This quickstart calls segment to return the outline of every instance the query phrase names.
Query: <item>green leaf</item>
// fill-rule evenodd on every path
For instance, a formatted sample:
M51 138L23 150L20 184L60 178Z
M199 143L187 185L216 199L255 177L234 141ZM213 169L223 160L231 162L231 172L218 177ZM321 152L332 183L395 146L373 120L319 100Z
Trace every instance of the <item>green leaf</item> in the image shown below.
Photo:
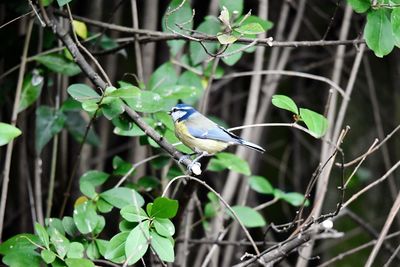
M239 16L242 14L243 10L243 0L219 0L218 2L221 9L224 5L229 11L229 13L233 14L235 12L236 15Z
M169 262L173 262L175 258L173 245L169 239L162 236L153 231L150 232L151 240L151 246L163 262L164 261Z
M92 170L85 173L81 176L79 180L80 190L82 193L90 198L94 198L97 194L95 190L95 187L105 183L109 176L110 175L104 172L93 170Z
M277 107L282 109L290 111L295 114L299 115L299 110L296 104L290 97L283 95L273 95L272 98L272 104Z
M96 210L94 205L91 201L87 201L82 204L76 206L73 214L73 218L76 225L79 231L83 234L87 234L93 232L98 223L99 217L96 212Z
M71 236L75 236L78 232L78 230L72 217L68 216L64 216L66 217L63 217L62 222L63 227L66 233Z
M159 197L154 200L151 210L151 213L149 213L150 216L158 218L173 218L176 214L178 209L178 205L179 205L177 200L170 199L165 197Z
M48 106L40 106L36 111L36 127L35 132L36 140L35 144L37 153L41 153L44 146L57 134L61 131L64 126L66 120L66 116L59 110L55 110Z
M108 243L106 247L105 256L104 254L105 259L110 260L113 262L117 263L121 263L125 261L125 244L129 234L129 232L121 232L113 237Z
M38 237L32 234L19 234L14 236L0 244L0 254L3 255L3 263L9 266L23 267L27 266L34 267L40 267L41 258L39 253L34 250L38 247L31 242L38 243L40 242Z
M245 206L233 206L232 208L241 221L246 227L250 228L261 227L266 225L266 222L260 213L253 209L249 207ZM233 215L229 212L227 213L234 219Z
M94 263L91 261L87 259L79 259L73 258L69 258L65 260L65 264L66 263L68 267L95 267Z
M229 34L222 33L217 35L217 40L218 38L219 43L224 45L226 44L230 44L234 43L237 39L237 37L233 35Z
M181 0L172 0L170 4L166 10L166 13L173 10L177 10L172 13L166 19L166 15L163 16L162 21L163 21L162 26L163 32L171 33L171 29L176 32L184 34L187 34L187 29L191 30L193 28L192 9L188 1L187 1L178 9L177 9L183 1ZM180 40L167 41L168 46L169 45L172 56L176 56L176 55L181 49L184 45L186 41ZM176 25L180 25L184 24L183 26L186 30L180 28ZM165 26L168 25L168 27Z
M72 61L67 60L66 58L58 54L50 54L46 55L36 56L34 59L38 62L42 64L52 71L63 74L69 76L73 76L78 74L82 71L81 70L77 64Z
M65 235L65 232L63 224L61 220L57 218L46 218L45 220L45 224L48 228L47 227L47 232L50 234L52 231L51 227L52 228L56 229L56 230L63 235Z
M67 253L67 257L70 258L83 258L84 247L81 243L77 242L71 242L69 246L69 248Z
M43 86L43 82L44 78L39 74L34 72L34 74L29 74L25 77L21 94L18 112L20 112L24 110L30 106L31 104L35 102L40 95Z
M395 45L398 47L400 47L400 7L399 7L392 9L391 18L391 22L393 34L393 36L395 40Z
M72 23L74 30L77 36L81 37L83 39L87 39L88 35L88 31L87 27L85 23L77 20L73 20Z
M126 220L130 222L139 222L144 220L149 219L149 218L146 213L142 208L136 206L132 206L130 205L122 208L120 212L121 216Z
M149 91L141 91L140 95L134 98L124 98L125 101L128 105L130 107L136 111L141 112L152 113L165 109L163 104L163 100L159 94Z
M273 27L273 23L267 20L261 19L261 18L257 16L251 15L252 16L247 16L247 17L243 22L244 16L239 17L236 21L238 22L242 22L241 26L242 25L244 25L252 23L257 23L266 31L272 28Z
M328 128L328 122L326 118L322 115L308 109L300 108L300 114L301 118L304 122L309 130L313 133L316 138L320 138L320 137L324 136Z
M61 7L72 1L73 0L57 0L58 5Z
M74 112L76 111L72 112L66 112L67 119L65 120L67 130L73 137L77 142L81 143L85 134L87 123L83 118L80 112ZM91 127L85 141L90 144L94 146L99 146L100 144L100 140L99 138L93 129L93 127Z
M104 104L101 105L104 116L109 120L111 120L117 117L125 111L124 106L124 104L122 100L118 98L115 98L105 97L102 102L106 102L108 103Z
M371 6L371 1L369 0L347 0L347 1L353 9L355 12L359 13L363 13L367 11Z
M175 85L178 79L178 74L177 76L176 71L172 63L168 61L157 68L155 72L152 74L148 83L148 90L154 91L157 87L169 85Z
M120 231L122 232L126 231L130 231L138 225L138 223L136 222L129 222L125 220L121 220L123 221L120 221L118 226Z
M278 189L275 189L274 195L278 198L283 200L287 202L293 206L301 206L303 203L305 198L304 197L302 194L295 192L286 193ZM307 199L304 205L307 206L309 205L309 201Z
M104 256L106 252L106 251L109 241L100 239L96 239L95 241L99 252L100 252L100 254Z
M265 32L264 28L258 23L254 22L256 23L250 23L242 25L234 29L236 31L242 34L259 34Z
M41 224L37 223L35 223L34 228L35 226L35 231L39 237L43 245L48 249L49 249L49 236L46 230Z
M141 90L137 87L132 85L129 85L122 87L107 94L106 96L111 97L130 98L132 98L138 95L139 95Z
M58 255L62 258L64 258L67 253L69 246L69 240L55 228L54 227L50 227L52 228L49 228L50 234L50 240L52 244L53 244Z
M97 100L87 100L81 103L83 104L81 105L84 110L90 113L92 113L96 111L99 107L98 103L97 105Z
M133 205L141 207L144 203L144 201L143 197L134 190L129 188L123 187L119 187L117 188L113 188L106 191L105 191L99 195L99 196L112 205L120 209L128 205Z
M153 221L153 224L157 233L161 235L162 236L168 237L173 236L175 232L175 228L173 223L168 219L159 218L155 218Z
M12 140L20 135L21 135L22 132L17 128L16 127L9 124L0 122L0 146L2 146L9 143Z
M97 92L87 85L78 83L79 84L73 84L68 87L67 91L72 98L80 102L84 102L90 100L95 101L99 101L101 96L97 94Z
M114 170L113 173L113 175L120 175L122 176L129 172L132 168L133 166L131 163L127 162L120 157L119 156L115 156L112 161L112 165Z
M113 207L113 206L101 198L99 198L96 204L97 204L97 208L100 212L105 213L107 213L111 211Z
M100 254L95 241L92 241L92 243L91 241L87 247L86 252L87 257L92 260L100 258Z
M204 47L198 42L190 42L189 47L189 54L192 64L196 65L200 63L209 58L209 56L206 52L204 48L205 47L208 52L212 54L216 52L218 48L218 43L214 42L205 42ZM209 16L204 19L206 20L197 27L196 32L199 32L214 36L217 35L220 30L221 26L220 22L214 17Z
M247 161L244 160L231 153L221 152L223 153L218 153L215 158L211 159L209 168L207 169L214 171L218 171L224 168L246 175L250 175L251 173L250 168Z
M44 261L48 264L52 263L55 259L56 258L56 254L52 251L47 249L41 251L41 256Z
M196 87L183 85L170 85L166 86L162 86L158 87L154 90L153 89L154 92L159 94L162 98L167 98L177 100L173 102L175 104L178 100L182 100L188 98L193 98L198 99L200 95L201 91L199 91Z
M128 264L129 265L133 264L140 260L146 252L148 248L149 244L148 238L150 238L149 229L149 221L144 221L146 222L141 223L134 228L129 234L126 240L125 247L125 254Z
M274 189L270 183L265 177L259 176L251 176L249 180L249 184L251 188L255 191L259 193L266 194L273 194L274 190Z
M388 54L393 50L394 44L394 39L392 31L392 26L390 20L389 20L387 11L384 9L379 9L377 10L373 10L367 14L367 21L366 25L364 29L364 36L368 47L375 52L376 57L382 57Z
M234 52L241 48L244 45L240 44L232 44L226 49L224 53L229 53L233 52L235 53L231 55L226 57L227 56L222 57L222 61L226 64L230 66L234 65L242 56L243 52Z

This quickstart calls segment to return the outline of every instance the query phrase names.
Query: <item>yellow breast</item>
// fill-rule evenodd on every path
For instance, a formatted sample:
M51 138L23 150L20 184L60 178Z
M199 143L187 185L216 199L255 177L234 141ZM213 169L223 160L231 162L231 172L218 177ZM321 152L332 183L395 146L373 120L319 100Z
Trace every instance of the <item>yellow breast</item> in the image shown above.
M209 154L214 154L223 150L227 148L228 147L228 143L223 142L209 139L202 139L193 137L188 131L187 127L186 126L183 122L176 122L175 125L175 133L176 135L182 142L184 144L190 148L195 152L198 153L206 151Z

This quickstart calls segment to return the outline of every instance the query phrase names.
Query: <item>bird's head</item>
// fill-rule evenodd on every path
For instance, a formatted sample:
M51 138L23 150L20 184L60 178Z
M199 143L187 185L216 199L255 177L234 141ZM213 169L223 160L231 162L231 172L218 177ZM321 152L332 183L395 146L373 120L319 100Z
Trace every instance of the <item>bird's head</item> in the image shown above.
M183 121L187 119L193 114L197 112L194 108L186 104L178 104L174 107L168 112L171 116L174 122L178 122Z

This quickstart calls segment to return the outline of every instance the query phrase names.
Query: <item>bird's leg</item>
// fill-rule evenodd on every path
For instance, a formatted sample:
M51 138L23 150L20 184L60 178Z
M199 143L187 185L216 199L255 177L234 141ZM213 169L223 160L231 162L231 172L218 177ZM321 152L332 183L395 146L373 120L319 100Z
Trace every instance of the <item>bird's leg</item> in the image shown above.
M204 151L202 152L198 155L199 156L195 158L192 162L192 164L194 164L198 162L201 158L208 155L208 153Z
M199 154L195 152L194 153L188 154L186 154L179 158L178 163L181 163L185 160L190 158L191 156Z
M198 155L187 167L187 169L188 171L197 175L199 175L201 172L201 165L198 161L203 157L208 155L208 153L204 151L199 154Z

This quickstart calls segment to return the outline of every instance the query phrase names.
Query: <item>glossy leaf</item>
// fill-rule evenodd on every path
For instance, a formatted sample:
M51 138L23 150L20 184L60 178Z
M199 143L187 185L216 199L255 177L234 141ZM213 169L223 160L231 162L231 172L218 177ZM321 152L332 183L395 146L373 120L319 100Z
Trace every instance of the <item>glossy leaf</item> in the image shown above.
M84 102L90 100L95 101L99 101L100 99L100 95L93 89L87 85L85 84L73 84L68 87L67 91L72 98L80 102Z
M166 237L173 236L175 232L175 228L173 223L168 219L159 218L155 218L153 222L153 224L158 234Z
M251 188L255 191L259 193L266 194L273 194L274 190L274 189L270 183L265 177L259 176L251 176L249 180L249 184Z
M226 64L230 66L234 65L238 61L239 61L242 56L243 52L236 52L244 45L240 44L232 44L226 49L224 53L228 54L230 53L234 53L231 55L222 57L222 61Z
M347 1L353 9L355 12L359 13L363 13L367 11L371 6L371 1L369 0L347 0Z
M139 222L144 220L149 219L149 218L146 213L142 208L135 206L130 205L123 208L122 208L120 212L122 217L126 220L130 222Z
M42 259L46 262L45 263L49 264L53 262L56 258L56 254L52 251L48 249L46 249L41 251L41 255Z
M87 27L85 23L77 20L73 20L72 23L74 30L77 36L81 37L82 39L86 39L88 36L88 31Z
M175 258L173 245L169 239L160 235L153 231L150 232L151 240L151 246L163 262L164 261L169 262L173 262Z
M103 192L100 195L103 199L112 205L120 209L128 205L133 205L141 207L144 203L144 201L143 197L134 190L129 188L123 187L116 187L118 188L113 188Z
M128 85L120 88L107 94L108 97L114 97L129 98L133 98L139 95L141 90L137 87L132 85Z
M261 227L266 225L266 222L260 213L253 209L249 207L245 206L233 206L232 208L241 221L246 227L251 228L257 227ZM228 212L229 215L234 219L233 215Z
M67 257L70 258L82 258L83 256L84 248L82 244L78 242L71 242L69 246L69 248L67 253Z
M304 199L304 195L296 192L292 192L286 193L278 189L275 189L274 194L276 198L283 200L287 202L293 206L300 206L304 203L305 206L307 206L309 205L309 201L307 200L304 202L305 197Z
M71 236L73 236L77 234L78 232L78 230L72 217L68 216L64 216L62 220L62 224L66 233Z
M57 134L63 129L66 119L65 115L59 110L54 110L53 108L46 106L40 106L36 111L36 125L35 134L36 140L35 144L37 153L40 153L45 145L53 138L53 136Z
M15 138L19 136L22 132L16 127L9 124L0 122L0 146L7 144Z
M178 80L178 76L172 63L168 61L157 68L153 74L152 74L148 83L148 88L149 90L153 90L161 86L172 85L176 84L177 80Z
M299 114L299 110L296 104L290 97L283 95L273 95L272 100L272 104L277 107L282 109L290 111L293 113L298 115Z
M82 204L76 206L73 214L73 218L76 225L79 231L83 234L87 234L93 232L98 223L99 218L96 212L94 204L91 201L87 201Z
M35 231L38 236L40 239L43 245L47 248L49 248L49 236L46 230L41 224L37 223L35 223L34 228L35 226Z
M50 236L50 240L53 246L54 246L57 253L61 258L64 258L66 256L69 246L70 243L68 239L61 233L55 228L51 227L50 229L49 227Z
M83 267L95 267L94 263L87 259L86 259L69 258L65 260L65 264L66 263L68 267L78 267L76 266Z
M144 221L146 222L141 223L134 228L129 234L126 240L125 247L125 254L127 261L129 265L133 264L140 260L146 252L148 248L150 235L149 232L149 221Z
M40 254L36 251L37 247L34 243L38 243L40 242L38 237L32 234L18 234L1 243L0 246L0 254L3 255L2 262L8 266L12 266L23 267L23 266L38 267L40 266L41 259ZM20 256L23 255L23 257Z
M247 161L244 160L231 153L222 152L217 154L216 157L211 160L208 169L214 171L218 171L222 169L220 168L226 168L233 171L244 174L245 175L250 175L251 173L250 168Z
M107 103L101 105L103 113L103 114L107 119L111 120L123 113L125 111L124 106L124 104L122 100L118 98L115 98L111 101L107 101ZM108 98L104 99L102 100L108 100L106 99Z
M235 42L238 38L236 36L229 34L222 33L217 35L217 38L220 44L226 45L227 44L231 44Z
M178 205L179 205L177 200L170 199L165 197L159 197L154 200L151 210L149 214L150 216L158 218L168 218L166 219L173 218L176 214L178 209Z
M34 59L38 62L42 64L52 71L63 74L69 76L73 76L78 74L82 71L81 70L77 64L72 61L68 60L62 56L58 54L50 54L46 55L36 56Z
M24 110L37 100L38 97L40 96L43 85L43 83L44 77L37 73L32 74L34 75L30 74L25 77L21 94L18 112L20 112Z
M220 31L221 25L219 21L214 17L209 16L205 18L205 21L200 24L195 31L199 32L214 36ZM190 54L189 52L190 59L193 65L197 65L205 60L209 57L205 50L199 42L190 42L189 48ZM204 45L208 53L215 53L219 45L215 42L206 42L202 45Z
M114 236L108 243L106 247L105 256L104 254L105 259L110 260L113 262L117 263L121 263L126 260L125 255L125 244L129 234L129 232L121 232Z
M85 195L89 197L90 198L94 198L97 194L95 190L95 187L100 185L104 183L108 178L109 176L110 175L104 172L93 170L91 170L82 175L79 180L80 191Z
M244 25L252 23L256 23L260 25L263 29L265 32L273 27L273 23L267 20L261 19L260 17L252 15L251 15L246 17L244 16L239 17L236 21L239 22L241 22L241 25ZM243 21L244 17L246 19Z
M224 6L228 9L231 14L235 13L236 16L238 16L242 14L243 10L243 0L219 0L218 2L220 7L222 8Z
M86 252L87 257L92 260L100 258L100 253L97 246L95 241L91 241L87 247Z
M124 98L125 101L128 105L130 107L136 111L142 112L153 113L159 111L163 109L163 100L159 94L149 91L141 91L140 95L134 98Z
M236 31L242 34L259 34L265 32L264 28L258 23L250 23L242 25L237 28L235 28L235 32Z
M367 44L370 49L374 51L375 55L378 57L382 57L388 54L393 50L394 44L394 39L392 31L392 26L388 16L387 10L381 9L373 10L367 14L367 21L366 25L364 29L364 36Z
M316 138L320 138L320 137L324 136L328 128L328 122L326 118L322 115L313 111L306 109L300 108L300 115L302 120L303 120L307 127L313 134Z
M400 7L399 7L392 9L391 18L391 22L393 34L394 40L395 38L395 43L397 47L400 47Z

